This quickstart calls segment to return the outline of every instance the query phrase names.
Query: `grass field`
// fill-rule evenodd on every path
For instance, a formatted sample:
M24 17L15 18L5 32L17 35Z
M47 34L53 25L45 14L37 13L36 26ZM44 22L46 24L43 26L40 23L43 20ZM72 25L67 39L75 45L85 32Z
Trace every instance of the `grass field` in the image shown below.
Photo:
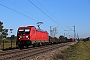
M11 47L11 43L4 43L4 48L8 48ZM16 47L16 43L14 41L12 44L12 47ZM0 46L0 51L3 47L3 42Z
M62 54L57 54L54 58L54 60L64 59L67 60L90 60L90 41L85 41L87 42L80 41L80 42L72 46L69 46L71 47L67 49L63 51L62 50ZM84 44L87 46L86 48L84 45ZM87 49L88 46L89 49Z

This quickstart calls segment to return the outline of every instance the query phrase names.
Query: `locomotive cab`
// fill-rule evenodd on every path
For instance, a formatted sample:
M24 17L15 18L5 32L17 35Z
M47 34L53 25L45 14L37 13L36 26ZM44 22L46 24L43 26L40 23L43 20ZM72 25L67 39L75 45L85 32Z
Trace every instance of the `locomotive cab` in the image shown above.
M31 43L30 38L30 34L31 28L29 27L19 27L17 33L17 37L16 46L18 47L22 47L27 46L28 47Z

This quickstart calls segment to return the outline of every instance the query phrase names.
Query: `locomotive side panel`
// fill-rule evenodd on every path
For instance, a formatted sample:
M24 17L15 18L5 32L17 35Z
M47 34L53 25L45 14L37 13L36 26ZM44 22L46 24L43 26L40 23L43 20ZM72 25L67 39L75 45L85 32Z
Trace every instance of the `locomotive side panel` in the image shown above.
M43 32L43 31L36 30L36 34L37 38L36 40L42 42L48 42L48 33L47 32Z
M36 40L37 39L36 34L36 28L35 27L31 27L30 31L31 29L30 34L30 40L33 41L31 40Z
M36 29L36 34L37 40L36 38L37 41L41 40L41 35L40 31L37 31Z

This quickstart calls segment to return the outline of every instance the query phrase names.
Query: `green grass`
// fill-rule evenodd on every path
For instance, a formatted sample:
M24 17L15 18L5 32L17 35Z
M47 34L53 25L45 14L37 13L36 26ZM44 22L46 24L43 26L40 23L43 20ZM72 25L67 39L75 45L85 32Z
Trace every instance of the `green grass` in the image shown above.
M11 43L9 41L8 43L4 43L4 48L10 48L11 47ZM16 43L14 42L12 42L12 47L16 47ZM0 51L3 47L3 43L1 43L0 46Z
M86 42L80 41L80 42L74 45L70 46L69 48L62 51L62 55L64 55L62 57L65 57L63 59L66 59L66 60L90 60L90 51L87 51L87 49L85 48L85 46L82 44L85 43L87 46L90 47L90 41L86 41ZM58 54L58 56L55 57L59 59L62 59L62 58L59 58L61 56ZM58 57L59 56L59 57Z
M9 48L11 47L11 40L10 40L6 39L8 40L0 40L0 51L2 51L3 47L3 41L4 41L4 49ZM14 47L16 47L16 40L12 40L12 49Z

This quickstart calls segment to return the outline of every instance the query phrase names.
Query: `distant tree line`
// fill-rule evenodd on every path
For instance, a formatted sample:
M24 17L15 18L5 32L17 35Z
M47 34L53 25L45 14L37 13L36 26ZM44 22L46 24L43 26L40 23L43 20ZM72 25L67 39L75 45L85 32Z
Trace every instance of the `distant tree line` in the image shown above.
M54 38L55 39L63 39L68 40L68 38L63 36L64 35L60 35L59 38L55 37L53 37L49 36L50 39Z
M90 41L90 37L85 38L82 40L85 41L83 42Z

